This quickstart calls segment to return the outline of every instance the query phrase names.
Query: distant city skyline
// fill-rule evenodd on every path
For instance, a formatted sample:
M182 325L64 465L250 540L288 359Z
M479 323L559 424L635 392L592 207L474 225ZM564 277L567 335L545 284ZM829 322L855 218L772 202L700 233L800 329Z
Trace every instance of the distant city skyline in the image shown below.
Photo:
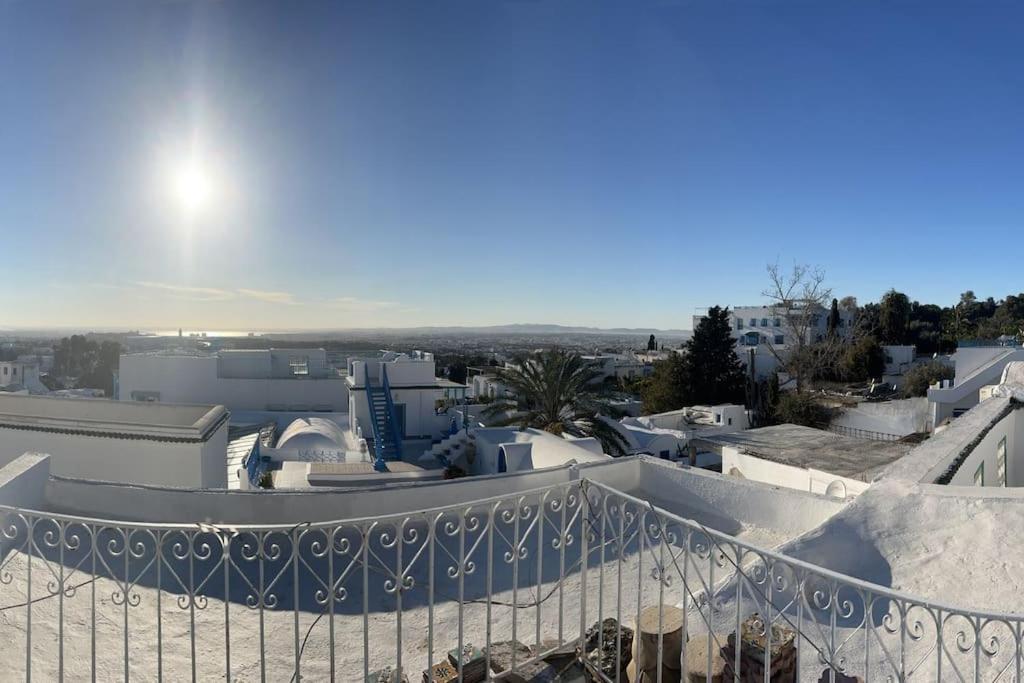
M1023 288L1015 280L1024 230L1024 43L1019 38L1024 6L964 4L721 2L261 2L0 2L0 222L4 259L0 328L303 330L528 323L687 330L696 307L761 303L767 262L820 264L835 294L874 302L891 287L924 302L952 305L964 290L998 298Z

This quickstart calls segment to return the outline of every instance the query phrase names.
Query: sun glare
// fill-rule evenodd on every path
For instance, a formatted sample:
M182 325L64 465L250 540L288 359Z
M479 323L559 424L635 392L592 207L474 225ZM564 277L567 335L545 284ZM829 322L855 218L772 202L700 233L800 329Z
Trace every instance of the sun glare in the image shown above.
M183 208L191 213L202 209L210 203L213 192L213 184L209 171L200 163L193 161L180 167L177 171L174 180L174 190L178 200Z

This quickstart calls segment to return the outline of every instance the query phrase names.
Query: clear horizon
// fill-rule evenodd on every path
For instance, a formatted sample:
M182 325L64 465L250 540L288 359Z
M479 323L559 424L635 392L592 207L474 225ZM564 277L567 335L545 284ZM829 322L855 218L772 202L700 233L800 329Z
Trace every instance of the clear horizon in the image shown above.
M1022 227L1024 44L1018 37L1024 6L997 4L714 2L557 3L493 2L270 3L261 1L41 3L0 2L0 215L7 286L0 289L3 327L29 328L295 330L547 324L609 328L688 329L696 307L760 303L767 262L820 264L835 294L874 302L891 287L923 302L953 305L962 290L997 299L1022 288L1005 276L1018 270Z

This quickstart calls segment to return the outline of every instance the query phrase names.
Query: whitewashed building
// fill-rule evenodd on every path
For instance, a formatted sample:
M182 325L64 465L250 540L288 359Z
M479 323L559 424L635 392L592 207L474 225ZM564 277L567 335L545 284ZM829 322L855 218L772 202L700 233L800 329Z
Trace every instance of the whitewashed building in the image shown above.
M117 398L123 401L174 403L209 403L222 404L232 411L306 412L346 412L348 405L348 390L343 374L331 366L323 349L271 349L267 350L224 350L214 353L191 353L179 351L127 354L120 357Z
M357 438L370 442L377 461L402 460L419 455L431 444L460 428L454 409L457 404L465 401L467 389L465 385L435 376L436 370L433 354L415 351L410 354L387 352L375 357L349 358L347 378L349 431Z
M18 387L30 393L43 393L47 390L40 380L40 365L33 359L21 359L13 361L0 361L0 388Z
M952 356L956 376L951 380L945 380L928 389L927 397L931 405L931 418L933 427L938 427L949 417L958 417L979 403L981 391L987 386L998 384L1004 370L1011 362L1024 361L1024 348L1019 347L995 346L970 347L962 346Z
M221 406L201 405L168 405L118 402L102 399L73 399L31 396L7 395L0 393L0 464L7 464L27 451L50 454L52 473L67 477L85 477L125 483L222 489L226 484L225 456L229 413Z

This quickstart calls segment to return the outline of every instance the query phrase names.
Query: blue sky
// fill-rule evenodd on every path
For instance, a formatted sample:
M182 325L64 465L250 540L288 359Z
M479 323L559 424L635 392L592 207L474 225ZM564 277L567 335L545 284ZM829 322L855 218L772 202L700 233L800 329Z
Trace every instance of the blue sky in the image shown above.
M538 322L608 326L688 327L695 306L759 302L768 261L814 263L824 268L835 293L870 301L892 286L924 301L952 303L963 289L998 297L1018 289L1024 230L1024 4L992 3L633 1L615 3L527 0L483 2L64 2L0 0L0 223L5 253L0 326L72 325L251 329ZM194 158L210 182L206 204L190 213L174 191L176 172Z

